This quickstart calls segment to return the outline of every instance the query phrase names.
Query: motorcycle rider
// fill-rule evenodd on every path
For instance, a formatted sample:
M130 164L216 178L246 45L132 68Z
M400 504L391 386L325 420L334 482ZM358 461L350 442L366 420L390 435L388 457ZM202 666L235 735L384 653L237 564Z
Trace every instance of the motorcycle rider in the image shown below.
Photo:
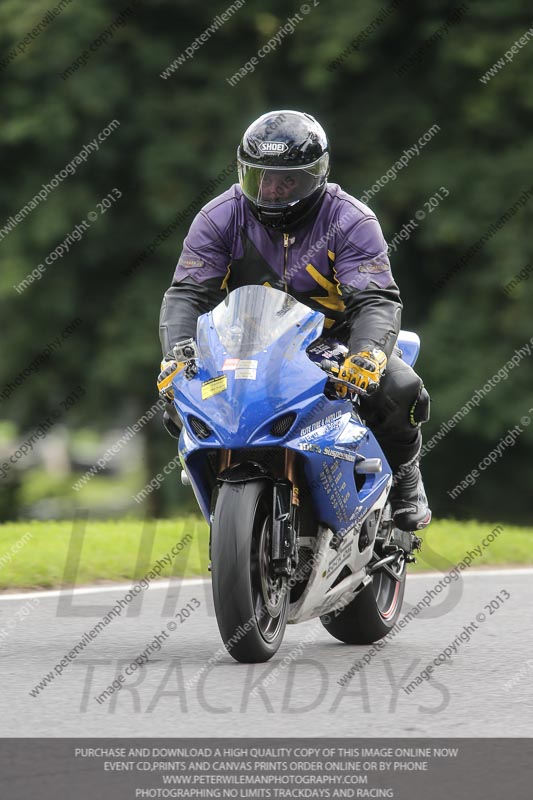
M368 207L327 180L329 173L329 148L326 133L310 114L286 110L266 113L253 122L245 132L237 152L239 182L205 205L195 218L187 234L170 289L166 291L161 308L160 337L164 356L158 381L160 395L172 402L172 380L183 365L171 354L175 342L195 336L198 316L214 308L231 289L258 283L284 290L301 302L326 314L324 331L346 342L350 351L338 375L370 393L360 401L360 411L377 438L395 475L390 497L396 527L410 532L428 526L431 517L419 467L421 424L429 419L429 396L419 376L394 351L400 325L402 301L391 272L386 243L376 217Z

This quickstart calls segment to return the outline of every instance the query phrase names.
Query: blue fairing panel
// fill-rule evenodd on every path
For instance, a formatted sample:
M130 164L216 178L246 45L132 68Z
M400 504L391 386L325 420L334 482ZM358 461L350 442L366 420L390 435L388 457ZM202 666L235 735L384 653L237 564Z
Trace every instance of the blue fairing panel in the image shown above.
M264 452L289 450L298 454L297 463L303 470L315 518L336 533L344 533L364 518L390 484L391 470L377 441L348 399L340 399L326 389L327 376L316 361L308 356L307 348L321 336L324 317L284 293L270 287L250 286L237 289L212 311L198 319L196 372L180 371L173 382L176 408L183 422L178 453L205 518L209 520L212 491L220 460L218 451L249 451L249 460L261 459ZM403 330L397 340L404 360L412 366L421 346L417 335ZM381 460L381 471L365 471L363 462Z
M415 333L410 331L400 330L397 342L397 346L402 352L402 360L412 367L415 363L418 357L420 349L420 337Z

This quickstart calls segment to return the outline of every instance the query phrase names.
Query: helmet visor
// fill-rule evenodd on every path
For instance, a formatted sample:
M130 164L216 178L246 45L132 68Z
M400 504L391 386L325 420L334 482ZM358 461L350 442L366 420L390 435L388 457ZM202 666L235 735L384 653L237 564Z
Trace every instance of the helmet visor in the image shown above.
M326 152L314 163L288 169L283 167L263 167L246 163L239 158L238 167L240 185L244 194L252 203L263 208L273 209L283 209L309 196L324 184L327 177L329 160Z

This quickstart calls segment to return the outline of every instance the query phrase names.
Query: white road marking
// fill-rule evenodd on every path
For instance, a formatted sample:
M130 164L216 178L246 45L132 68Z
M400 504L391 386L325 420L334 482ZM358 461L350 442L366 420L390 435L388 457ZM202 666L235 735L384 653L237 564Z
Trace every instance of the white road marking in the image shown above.
M30 591L22 593L0 593L0 601L13 600L22 600L28 598L53 598L69 593L76 595L103 593L117 593L130 591L133 584L118 584L103 586L91 586L75 588L67 588L56 590ZM487 569L480 568L472 569L459 573L464 577L488 577L504 575L533 575L533 567L519 567L515 568ZM172 586L182 585L189 586L196 586L211 582L211 578L189 578L191 579L165 580L159 580L151 583L148 589L168 589ZM446 575L448 571L442 572L432 572L417 573L408 575L408 580L427 578L437 578Z
M498 569L494 568L483 569L483 567L465 570L459 573L464 577L468 576L471 577L508 575L529 575L533 574L533 567L510 567ZM441 572L423 572L408 575L408 580L427 577L441 577L453 569L455 565L452 565L448 570Z
M22 593L0 593L0 601L5 600L19 600L29 598L53 598L68 594L81 595L104 593L118 593L130 591L135 582L128 584L117 584L102 586L89 586L76 588L68 587L61 589L34 591L30 591ZM168 580L158 580L151 583L146 591L150 589L167 589L171 586L183 585L192 586L202 585L211 580L206 578L192 578L190 579L180 579L172 581Z

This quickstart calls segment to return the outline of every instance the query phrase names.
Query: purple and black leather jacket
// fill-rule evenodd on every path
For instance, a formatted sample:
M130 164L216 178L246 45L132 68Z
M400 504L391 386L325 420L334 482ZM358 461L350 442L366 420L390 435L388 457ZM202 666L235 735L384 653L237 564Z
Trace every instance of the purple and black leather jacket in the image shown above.
M258 222L238 184L209 202L194 219L184 242L171 287L165 293L160 316L160 336L163 353L168 354L179 339L196 336L196 318L218 305L227 292L244 285L264 284L287 292L306 305L325 314L325 331L347 342L352 353L378 346L390 357L400 328L401 302L398 288L393 278L387 253L387 246L377 219L368 207L343 191L337 184L328 183L319 209L313 218L289 233L270 229Z

